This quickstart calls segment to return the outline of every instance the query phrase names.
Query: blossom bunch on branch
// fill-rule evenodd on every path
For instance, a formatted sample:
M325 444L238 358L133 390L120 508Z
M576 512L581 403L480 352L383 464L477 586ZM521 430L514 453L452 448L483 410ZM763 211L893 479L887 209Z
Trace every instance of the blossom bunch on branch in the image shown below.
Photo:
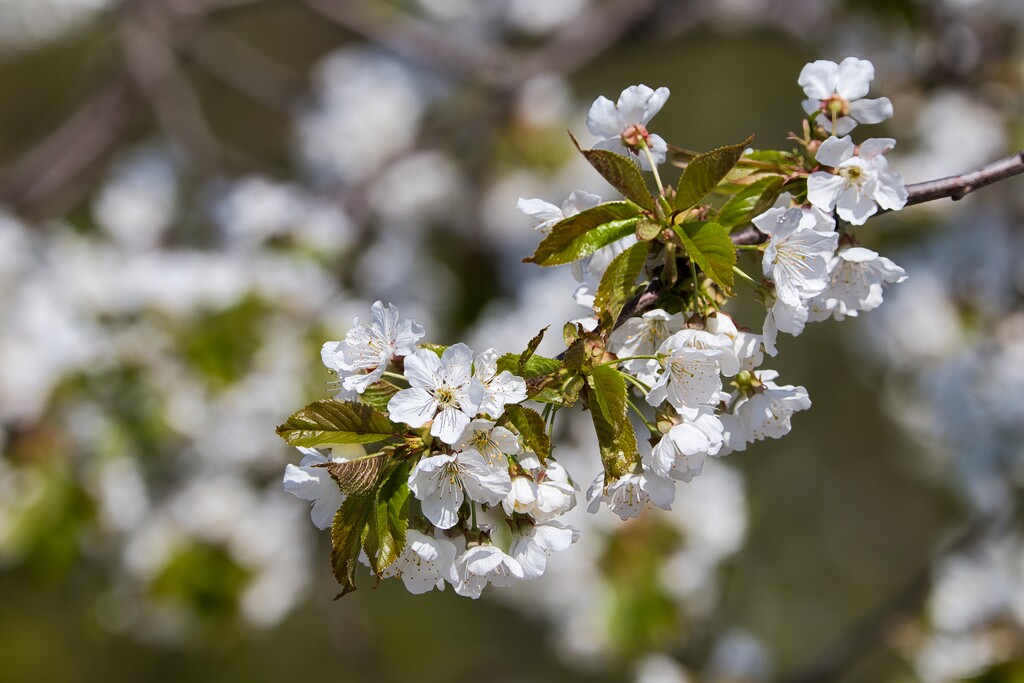
M354 589L356 566L362 561L379 578L400 577L415 594L450 584L459 594L477 598L488 583L500 586L541 576L551 553L569 548L579 533L557 519L576 505L576 481L557 461L558 447L550 441L557 414L576 405L589 412L598 439L601 470L586 492L591 512L605 505L622 519L638 516L646 505L670 508L678 485L699 476L708 460L790 432L793 414L811 408L807 390L780 382L778 372L762 367L766 356L778 355L778 332L799 335L808 322L853 316L881 305L884 287L906 279L902 268L859 244L851 231L880 210L900 210L909 198L901 177L889 171L883 154L896 144L892 139L868 139L858 145L847 135L859 124L877 123L893 114L888 99L864 100L875 71L869 62L851 58L839 63L816 61L801 72L806 117L790 151L751 149L752 138L704 153L690 152L651 132L648 126L670 96L668 89L632 85L614 102L601 96L592 106L586 124L599 143L579 152L621 197L608 202L580 190L559 206L540 199L520 199L519 208L536 219L543 238L527 262L547 267L571 264L582 285L575 298L588 312L560 329L566 349L555 359L536 354L546 327L520 353L473 352L463 343L446 346L422 343L424 330L379 301L373 306L373 322L352 328L344 340L324 344L322 361L339 377L339 396L317 401L291 416L277 432L306 455L301 466L286 469L285 488L313 503L314 520L324 527L331 509L332 561L344 594ZM744 326L726 312L732 299L756 298L767 312L759 333ZM674 184L662 179L672 166L683 169Z

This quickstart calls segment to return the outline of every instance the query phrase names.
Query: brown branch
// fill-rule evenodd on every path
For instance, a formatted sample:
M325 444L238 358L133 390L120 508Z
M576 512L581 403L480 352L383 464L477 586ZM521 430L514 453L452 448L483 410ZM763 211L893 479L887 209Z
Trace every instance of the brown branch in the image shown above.
M972 172L931 181L918 183L907 186L908 198L907 205L913 205L948 197L956 201L977 189L1010 177L1024 173L1024 150L1011 156L992 163Z
M126 78L116 78L97 92L68 119L50 134L0 171L0 200L20 211L30 213L49 198L62 194L65 189L77 183L93 164L107 153L122 136L140 108L137 99L133 98Z

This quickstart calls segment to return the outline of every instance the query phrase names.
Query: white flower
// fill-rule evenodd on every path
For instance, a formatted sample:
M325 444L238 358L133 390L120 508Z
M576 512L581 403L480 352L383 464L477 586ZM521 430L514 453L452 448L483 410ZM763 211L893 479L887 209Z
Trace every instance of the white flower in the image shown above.
M313 501L311 508L311 518L316 527L322 530L331 527L335 515L345 497L337 483L323 465L333 462L338 463L366 455L364 448L358 445L340 445L333 447L330 460L316 449L299 447L304 456L299 465L287 464L283 480L283 487L285 491L303 500Z
M762 259L763 274L775 282L776 297L791 306L797 306L824 290L828 281L828 267L838 245L838 235L834 230L835 224L833 219L814 208L793 207L788 209L772 208L753 219L754 224L759 230L771 236Z
M830 61L820 60L805 65L797 81L809 98L801 104L807 114L822 111L815 121L836 135L847 135L858 123L873 124L886 120L893 115L893 108L889 98L863 99L867 94L874 76L874 68L870 61L849 57L839 64ZM836 112L835 127L832 127L832 111Z
M517 513L530 514L537 522L544 522L566 513L576 505L575 491L567 471L557 462L549 460L545 469L535 456L529 455L519 459L520 465L530 472L530 476L518 476L513 479L510 490L502 504L507 514Z
M794 307L777 298L767 312L763 326L762 341L766 352L773 357L777 355L776 340L778 331L784 332L793 336L800 336L808 320L809 314L808 306L805 302Z
M322 346L321 355L324 365L338 374L342 379L342 385L345 390L356 390L359 394L380 378L393 357L411 355L416 349L416 342L425 335L423 328L411 319L400 321L398 309L392 304L384 305L380 300L372 305L372 322L367 325L358 325L359 319L354 320L355 327L349 331L344 340L327 342Z
M649 361L648 372L659 373L647 397L648 404L658 406L666 400L679 411L696 409L711 402L722 388L721 373L729 376L737 372L736 358L731 352L731 342L725 335L715 335L705 331L686 329L671 336L659 347L659 353L667 356L661 361Z
M441 454L422 458L410 474L408 484L415 497L420 500L423 513L431 523L441 529L449 529L458 522L458 512L466 496L477 502L495 505L503 500L511 488L511 482L507 469L492 468L481 454L470 449L455 454Z
M732 343L731 353L736 359L736 363L739 370L752 370L761 365L763 361L763 355L761 351L762 339L760 335L739 331L731 317L723 312L717 312L707 317L706 328L709 333L717 335L723 335L730 339Z
M822 142L815 157L821 164L835 168L835 174L819 171L811 174L807 182L807 199L815 206L827 212L836 211L841 219L860 226L880 208L892 210L902 209L908 198L902 176L888 172L888 164L883 154L895 146L895 140L887 138L865 140L857 149L849 137L837 138L833 136Z
M410 388L399 391L389 400L388 411L392 420L403 422L414 428L419 427L433 419L430 434L449 444L456 442L478 409L478 401L471 396L472 372L472 351L464 344L460 343L446 348L440 358L432 350L422 349L405 358L405 375L409 382Z
M478 451L492 467L507 469L508 465L507 456L517 454L520 450L518 439L511 431L488 420L478 419L472 421L464 431L462 435L453 445L453 449L459 451L466 449L470 449Z
M508 552L522 567L524 579L531 580L542 576L546 568L547 560L551 553L566 550L579 538L580 532L574 528L557 522L549 522L528 527L515 537Z
M840 321L847 316L857 316L860 311L871 311L883 303L883 285L905 282L907 276L904 269L874 251L861 247L851 247L839 251L832 260L830 267L831 273L829 287L811 302L810 321L821 321L831 316Z
M703 409L693 418L685 418L683 422L672 427L653 448L650 456L644 455L643 462L644 468L663 478L672 478L688 482L701 473L707 456L717 454L722 447L724 427L720 419L709 409Z
M665 86L654 90L645 85L634 85L624 90L615 104L603 96L597 98L590 108L587 119L587 126L590 132L600 139L594 146L638 159L642 169L651 170L646 156L635 149L636 139L644 138L656 163L664 163L667 153L667 144L660 136L647 133L646 125L665 103L671 92ZM624 137L630 141L630 148L624 142Z
M612 332L609 339L608 350L620 357L653 355L669 336L683 328L684 319L681 313L669 314L661 309L655 309L644 313L642 317L632 317ZM649 385L655 378L646 371L648 361L639 359L622 363L618 367L636 376Z
M592 208L601 203L601 197L581 190L577 190L572 192L560 207L537 198L531 199L518 198L517 209L539 221L532 229L547 232L557 223L586 209Z
M742 397L736 402L731 415L723 415L721 419L725 425L727 448L722 450L740 451L745 450L746 444L770 438L778 439L788 434L791 429L791 416L796 412L809 409L812 405L805 387L788 385L779 386L773 380L779 376L775 370L755 371L755 376L763 385L762 389L750 397Z
M589 503L588 510L591 514L596 512L601 502L605 502L611 511L624 520L637 517L648 501L663 509L670 509L675 496L675 487L671 479L663 478L647 471L641 474L629 473L608 485L606 495L604 491L604 474L599 474L586 492Z
M406 544L402 552L394 562L383 570L381 575L386 578L400 575L409 593L420 594L428 592L434 588L444 591L444 584L446 580L454 585L458 580L455 565L456 546L444 538L435 539L411 528L406 533Z
M526 399L527 393L525 380L506 370L498 374L497 369L498 353L493 349L488 349L478 355L473 366L474 381L471 388L471 399L477 406L477 411L497 420L502 415L506 404L516 404Z
M497 547L490 545L480 545L468 549L456 559L457 581L454 585L456 593L466 597L479 598L484 587L489 583L499 587L511 586L515 580L520 580L524 578L523 568L516 559L506 554Z

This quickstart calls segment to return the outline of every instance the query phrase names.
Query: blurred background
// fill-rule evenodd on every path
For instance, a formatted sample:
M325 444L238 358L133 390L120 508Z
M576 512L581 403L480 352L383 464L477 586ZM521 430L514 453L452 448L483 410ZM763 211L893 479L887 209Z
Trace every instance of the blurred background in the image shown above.
M521 264L539 240L515 200L537 196L557 204L573 189L612 194L573 151L566 128L588 141L584 116L593 99L641 82L673 92L650 128L677 145L701 151L756 135L758 148L785 148L802 115L797 75L806 61L859 56L877 66L872 95L892 98L896 118L855 134L898 139L890 164L911 183L965 171L1024 148L1024 3L1003 0L0 0L0 681L254 681L292 679L315 681L1024 681L1024 537L1019 510L1024 482L1024 180L1011 179L955 203L944 200L873 220L857 237L906 268L910 280L887 291L884 307L858 319L820 324L779 344L781 381L807 387L815 407L795 417L791 435L709 463L701 477L679 488L674 510L623 524L612 514L571 514L584 539L552 560L544 578L469 601L447 592L411 597L397 581L335 601L327 534L315 532L305 503L281 491L282 468L300 457L273 434L288 413L330 392L318 351L382 298L425 326L430 341L517 352L541 327L581 316L569 271ZM600 468L586 417L563 424L556 455L583 483ZM738 321L759 330L763 312L737 310Z

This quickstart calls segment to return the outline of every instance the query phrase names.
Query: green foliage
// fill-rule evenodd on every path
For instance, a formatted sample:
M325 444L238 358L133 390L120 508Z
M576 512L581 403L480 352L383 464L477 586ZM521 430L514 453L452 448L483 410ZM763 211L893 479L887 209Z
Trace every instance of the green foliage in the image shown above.
M730 230L746 224L754 217L770 208L778 197L785 179L776 175L768 175L745 187L730 198L721 208L718 214L717 223Z
M309 447L336 444L363 444L381 441L395 434L400 428L389 420L383 413L371 406L362 403L329 399L323 399L310 404L294 414L283 424L277 427L276 431L289 445Z
M583 150L574 136L570 135L573 143L581 153L602 177L625 197L647 211L654 211L655 202L640 172L639 168L631 159L607 150L597 149Z
M548 327L542 329L531 339L523 353L521 354L517 365L515 374L522 376L526 366L531 357L535 354L536 350L541 342Z
M627 392L626 383L619 371L609 365L598 365L587 376L591 411L605 472L606 481L615 480L628 473L639 458L635 433L628 417Z
M323 465L345 494L354 495L369 492L376 484L382 470L391 458L393 454L383 452L341 462L330 462Z
M549 235L542 240L534 254L523 260L543 266L559 265L571 262L592 254L594 251L634 232L639 213L636 206L627 202L609 202L586 210L563 220L553 226Z
M633 295L637 280L644 266L649 247L646 243L640 242L627 249L615 257L609 265L602 278L595 299L595 308L601 325L607 329L611 329L625 304Z
M346 497L334 518L331 534L332 544L331 561L335 576L342 588L338 598L356 590L355 577L360 550L364 550L377 576L399 556L405 546L405 535L408 524L409 489L407 483L411 463L403 457L391 456L378 471L375 480L366 491Z
M753 135L740 143L722 147L697 156L688 163L679 181L673 206L678 210L686 210L698 204L703 197L720 183L740 159L746 146L753 140Z
M515 404L505 405L506 414L510 422L520 434L525 446L536 454L541 463L545 463L551 452L550 438L545 429L544 421L540 414L530 408Z
M652 241L658 238L663 230L663 226L657 221L645 217L641 217L636 224L635 232L637 239L641 241L648 242Z
M710 222L698 222L674 226L674 230L682 242L692 262L697 264L705 274L709 277L720 287L727 291L731 290L734 279L733 268L736 262L736 252L727 229L718 223Z
M528 360L520 366L522 355L506 354L497 359L497 371L499 372L507 370L528 380L558 372L563 365L557 360L534 354L530 356Z
M380 411L386 411L388 402L402 388L386 380L380 380L367 387L361 395L361 400Z

